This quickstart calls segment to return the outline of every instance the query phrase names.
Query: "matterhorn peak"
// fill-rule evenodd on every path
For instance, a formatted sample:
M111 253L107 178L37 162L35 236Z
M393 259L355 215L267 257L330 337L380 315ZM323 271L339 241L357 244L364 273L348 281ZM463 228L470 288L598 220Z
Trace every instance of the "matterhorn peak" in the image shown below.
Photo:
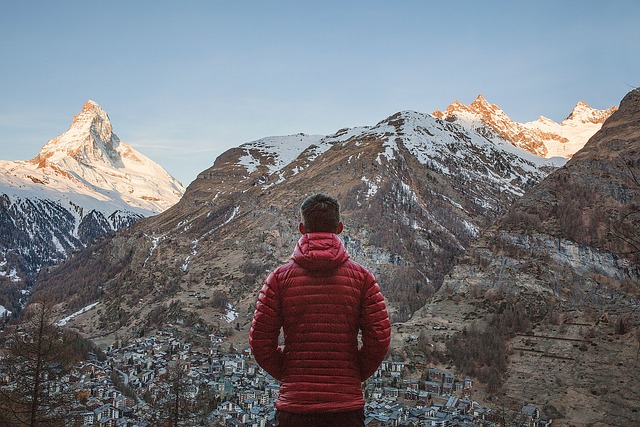
M88 100L83 106L81 112L75 115L72 123L72 127L75 124L83 124L87 122L91 123L95 117L110 124L109 120L107 115L98 103L92 100Z
M32 280L42 266L58 263L73 252L92 242L95 238L133 224L141 218L162 212L179 201L185 189L159 165L120 140L113 132L111 123L105 111L94 101L89 100L74 118L68 130L45 144L36 158L25 161L0 161L0 193L3 205L3 216L0 220L2 235L0 243L0 280L9 271L16 271L20 280ZM2 255L13 251L21 255L9 258Z
M107 113L103 110L99 104L92 100L88 100L84 105L80 113L76 114L69 129L66 133L74 133L83 136L89 133L104 143L108 143L113 136L111 123Z
M90 99L84 103L81 113L92 111L100 113L100 112L104 113L103 109L102 109L98 103Z
M45 194L48 190L67 195L74 194L99 200L100 210L109 216L116 209L134 211L138 214L147 215L161 212L176 203L184 192L182 185L165 171L162 167L120 140L113 131L109 117L96 101L90 100L85 102L80 112L75 115L68 130L47 142L33 160L0 163L0 172L4 172L24 181L20 188L32 188L34 194Z
M38 164L42 167L52 163L58 163L66 157L71 157L82 164L94 164L98 163L107 164L114 167L122 167L122 161L118 148L120 140L113 132L110 120L106 112L93 99L84 103L81 113L76 114L69 128L66 132L47 142L33 162Z

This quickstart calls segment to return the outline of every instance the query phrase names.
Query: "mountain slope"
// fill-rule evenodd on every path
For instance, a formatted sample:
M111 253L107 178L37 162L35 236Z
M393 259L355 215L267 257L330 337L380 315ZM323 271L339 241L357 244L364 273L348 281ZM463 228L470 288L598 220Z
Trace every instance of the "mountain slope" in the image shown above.
M503 383L499 395L509 396L516 405L526 401L538 402L557 425L634 425L640 405L638 358L640 330L640 221L638 205L640 196L640 90L634 90L623 99L618 110L608 118L602 127L568 163L530 190L472 245L446 278L436 297L404 325L398 325L398 341L433 325L446 324L450 330L478 330L495 331L500 320L510 312L517 312L524 328L508 336L507 346L511 351L507 370L500 373ZM443 334L435 332L429 337L432 342L445 342ZM416 348L406 348L415 357L420 357Z
M98 237L130 225L142 217L157 214L177 202L184 191L181 185L157 164L133 149L114 134L108 116L96 102L88 101L66 132L48 142L34 159L25 161L0 161L0 280L4 279L5 299L0 295L0 306L13 301L13 310L17 299L5 297L8 291L15 295L18 288L24 289L32 281L43 266L56 264Z

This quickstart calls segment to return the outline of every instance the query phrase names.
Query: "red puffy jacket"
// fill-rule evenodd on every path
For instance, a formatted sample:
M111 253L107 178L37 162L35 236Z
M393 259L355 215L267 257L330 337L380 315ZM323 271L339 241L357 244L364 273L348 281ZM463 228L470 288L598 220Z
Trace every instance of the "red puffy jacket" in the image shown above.
M275 270L267 279L259 295L250 334L250 346L258 364L281 383L276 409L297 413L330 412L341 412L361 409L364 405L361 382L373 374L385 356L390 342L390 323L385 303L375 278L366 268L351 260L340 239L334 233L310 233L302 236L295 249L291 261ZM277 346L281 327L284 332L284 347ZM358 342L358 331L362 332L360 349Z

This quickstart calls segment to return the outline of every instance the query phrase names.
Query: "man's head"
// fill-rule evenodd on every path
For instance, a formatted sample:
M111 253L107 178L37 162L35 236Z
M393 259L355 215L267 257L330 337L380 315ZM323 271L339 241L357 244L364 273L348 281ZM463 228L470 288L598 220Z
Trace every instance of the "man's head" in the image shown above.
M302 220L299 227L301 234L317 232L327 232L339 234L343 229L343 225L340 221L340 210L338 201L333 197L323 194L316 194L306 199L302 204L300 208Z

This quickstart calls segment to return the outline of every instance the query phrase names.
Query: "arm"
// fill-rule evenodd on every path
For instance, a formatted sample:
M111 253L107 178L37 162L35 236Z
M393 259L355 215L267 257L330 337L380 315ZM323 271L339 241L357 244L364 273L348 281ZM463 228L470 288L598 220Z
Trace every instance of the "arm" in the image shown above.
M278 298L274 291L275 279L275 275L273 272L267 279L263 287L260 292L256 306L249 339L251 349L257 363L275 379L280 380L282 376L282 349L278 347L278 339L282 325L282 321L280 316Z
M361 375L361 380L363 381L370 377L376 370L385 357L390 343L390 322L385 302L379 287L372 275L371 281L365 292L360 321L360 326L362 333L362 346L359 350L359 355Z

